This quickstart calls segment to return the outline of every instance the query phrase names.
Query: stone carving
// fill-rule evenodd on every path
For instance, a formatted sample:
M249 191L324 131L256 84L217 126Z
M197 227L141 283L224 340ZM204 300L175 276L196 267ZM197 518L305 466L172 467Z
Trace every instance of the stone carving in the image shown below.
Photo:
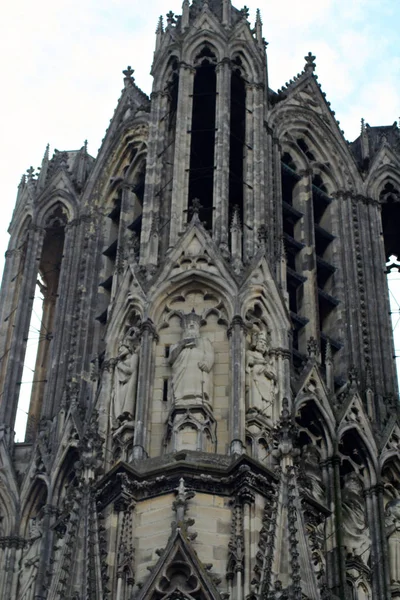
M276 395L277 387L277 380L272 368L272 362L269 351L269 347L267 335L263 332L257 332L252 336L252 340L250 348L247 352L246 361L246 370L247 380L246 384L247 392L247 410L266 413L267 409L272 406ZM268 416L270 416L270 410Z
M136 397L137 379L139 359L139 345L140 341L138 328L132 325L129 329L119 345L119 351L115 368L114 383L114 415L117 420L121 422L128 420L132 420L134 416Z
M386 535L388 539L389 550L390 572L391 583L396 585L396 587L400 585L400 499L398 498L388 503L386 507L385 515Z
M172 368L172 395L175 405L188 403L197 404L206 403L211 404L212 399L213 377L212 369L214 362L214 351L211 342L200 335L201 316L193 312L182 315L183 332L181 341L171 347L169 362Z
M302 466L305 480L305 487L308 488L314 498L319 502L325 503L326 500L325 495L325 489L322 482L322 474L320 466L320 454L318 449L315 445L309 444L303 447L301 457Z
M35 517L30 520L30 539L29 546L25 554L22 558L19 576L19 592L18 596L19 600L33 600L35 591L34 588L40 560L40 555L42 540L42 521L37 517Z
M370 541L369 530L365 516L365 509L363 497L363 484L361 478L354 471L344 476L344 485L342 491L342 512L343 520L342 524L343 540L347 555L360 558L367 566L370 552Z

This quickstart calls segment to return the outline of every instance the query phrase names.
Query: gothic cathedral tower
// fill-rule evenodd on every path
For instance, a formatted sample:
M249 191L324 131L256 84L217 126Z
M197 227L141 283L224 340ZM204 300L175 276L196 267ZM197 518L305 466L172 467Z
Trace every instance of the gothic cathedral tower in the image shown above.
M252 29L246 9L238 10L227 0L183 0L182 13L159 20L152 71L154 82L150 99L136 86L130 66L124 72L124 89L96 160L86 150L46 153L38 175L32 169L22 179L12 220L0 304L0 596L6 600L344 600L388 600L400 597L400 416L385 266L390 255L400 259L400 134L397 125L373 128L363 123L359 139L347 143L316 79L314 56L308 54L304 70L277 93L270 89L260 13ZM35 290L42 294L41 323L24 443L14 441L15 420L21 396Z

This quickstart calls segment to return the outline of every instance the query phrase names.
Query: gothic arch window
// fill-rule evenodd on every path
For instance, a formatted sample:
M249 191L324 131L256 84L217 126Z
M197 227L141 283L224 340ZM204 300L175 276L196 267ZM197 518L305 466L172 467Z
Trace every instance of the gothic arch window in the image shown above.
M400 239L398 230L398 226L400 222L400 185L389 179L382 188L379 197L381 208L382 234L383 238L390 306L390 311L392 318L392 324L394 347L394 356L396 360L398 375L400 371L400 343L399 326L400 304Z
M201 207L200 214L201 221L205 223L207 228L211 230L212 226L214 167L216 112L216 56L206 44L195 59L195 71L193 93L193 103L191 127L191 142L189 176L189 210L194 199L200 200Z
M17 412L29 403L27 422L21 422L21 431L17 431L17 438L30 442L34 439L40 416L48 375L52 343L55 333L55 317L59 294L59 287L62 264L65 235L65 227L67 220L65 208L61 204L56 204L45 221L44 226L44 235L38 268L35 290L31 292L33 303L28 333L25 339L24 364L21 381L17 383L19 388Z
M229 160L229 211L230 209L229 221L231 221L233 215L233 211L237 206L238 214L242 223L243 219L244 175L244 151L246 131L246 83L244 78L242 61L240 57L236 57L232 62L230 104L230 137Z
M379 197L382 209L382 231L384 242L386 260L388 261L391 256L395 256L398 261L400 258L400 238L398 229L398 225L400 222L400 187L391 181L388 181L381 190Z

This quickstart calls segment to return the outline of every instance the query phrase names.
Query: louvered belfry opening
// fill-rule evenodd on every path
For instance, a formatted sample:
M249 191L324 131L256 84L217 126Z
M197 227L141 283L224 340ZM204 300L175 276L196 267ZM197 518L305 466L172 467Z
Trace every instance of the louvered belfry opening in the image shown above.
M213 216L214 147L215 143L216 109L216 85L215 56L206 45L197 57L198 64L194 79L192 121L191 131L190 171L189 176L189 213L194 199L198 199L201 205L200 218L207 228L211 231Z

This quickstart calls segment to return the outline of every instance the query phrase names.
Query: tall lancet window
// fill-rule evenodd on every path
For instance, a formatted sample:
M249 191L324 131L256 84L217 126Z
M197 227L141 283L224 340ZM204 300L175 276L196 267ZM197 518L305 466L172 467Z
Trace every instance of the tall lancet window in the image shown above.
M238 209L241 221L243 222L243 190L245 130L246 106L246 92L245 83L241 71L241 61L239 57L234 61L231 79L230 131L229 177L229 205L230 215L229 221L230 223L235 206Z
M202 207L200 211L200 218L210 230L212 226L214 165L215 127L216 123L216 73L215 69L216 57L206 45L196 59L196 71L194 79L191 136L190 169L189 176L189 210L194 199L198 199Z
M396 360L397 374L398 380L400 383L400 239L398 227L400 222L400 186L388 181L379 195L382 208L382 232L383 236L389 294L394 344L394 355Z
M21 442L24 438L28 442L33 440L40 417L45 387L47 382L51 345L55 332L55 315L59 290L59 284L64 245L66 220L62 208L58 207L47 221L40 260L29 332L26 340L27 346L24 361L24 369L20 383L19 381L20 391L17 412L26 411L26 406L29 401L29 409L26 423L20 421L21 415L18 415L18 429L16 439ZM29 363L34 364L33 370Z

